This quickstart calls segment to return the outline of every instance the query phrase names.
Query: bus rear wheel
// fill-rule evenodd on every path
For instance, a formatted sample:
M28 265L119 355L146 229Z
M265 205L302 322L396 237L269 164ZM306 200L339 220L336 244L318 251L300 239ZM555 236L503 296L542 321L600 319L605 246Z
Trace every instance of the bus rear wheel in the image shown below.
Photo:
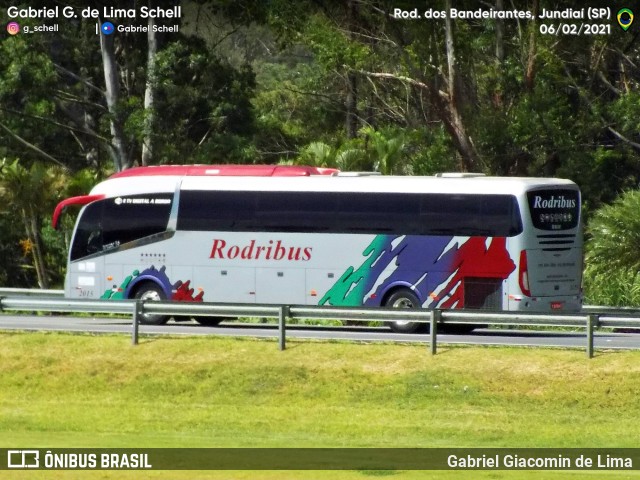
M419 298L414 293L407 289L401 289L391 294L385 303L387 307L411 309L420 308L421 304ZM389 323L391 330L397 333L412 333L421 332L427 330L428 326L425 324L415 322L403 321L395 321Z
M148 282L140 285L136 290L134 298L143 301L161 301L166 300L166 296L160 287L153 283ZM140 318L140 323L150 325L161 325L166 323L169 319L167 315L145 313Z

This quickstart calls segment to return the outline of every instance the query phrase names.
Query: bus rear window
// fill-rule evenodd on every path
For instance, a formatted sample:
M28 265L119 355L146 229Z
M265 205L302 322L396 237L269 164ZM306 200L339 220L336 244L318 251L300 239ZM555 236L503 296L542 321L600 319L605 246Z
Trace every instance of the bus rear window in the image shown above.
M579 222L580 202L580 196L578 190L560 189L554 189L552 190L541 190L531 191L527 193L528 203L533 224L535 228L543 230L566 230L576 228Z

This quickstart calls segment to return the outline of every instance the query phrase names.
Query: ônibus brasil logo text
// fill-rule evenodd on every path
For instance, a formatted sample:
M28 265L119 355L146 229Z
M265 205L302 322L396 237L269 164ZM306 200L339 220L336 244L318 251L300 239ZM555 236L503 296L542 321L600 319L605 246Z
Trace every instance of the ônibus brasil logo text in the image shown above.
M255 240L251 240L248 244L242 245L227 245L227 241L220 239L214 239L210 256L209 258L214 259L272 260L275 261L285 260L294 261L310 261L313 247L299 247L286 245L280 240L270 240L265 244L259 246Z
M552 196L548 199L544 199L540 196L536 195L534 201L533 208L537 209L540 208L545 209L568 208L576 208L576 199L567 199L563 196Z

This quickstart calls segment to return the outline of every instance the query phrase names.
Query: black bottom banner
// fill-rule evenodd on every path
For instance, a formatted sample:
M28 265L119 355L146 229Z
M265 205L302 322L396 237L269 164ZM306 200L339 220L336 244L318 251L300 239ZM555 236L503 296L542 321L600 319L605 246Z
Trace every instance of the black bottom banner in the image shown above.
M16 448L12 449L0 449L0 470L14 469L35 470L636 470L640 469L640 449L486 448L254 448L94 449Z

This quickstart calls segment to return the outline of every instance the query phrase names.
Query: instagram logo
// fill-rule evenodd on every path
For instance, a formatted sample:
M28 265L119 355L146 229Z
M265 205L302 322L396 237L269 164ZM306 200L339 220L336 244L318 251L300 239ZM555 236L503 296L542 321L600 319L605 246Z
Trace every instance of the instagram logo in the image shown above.
M16 35L19 33L20 29L20 25L16 22L10 22L7 26L7 32L11 35Z

